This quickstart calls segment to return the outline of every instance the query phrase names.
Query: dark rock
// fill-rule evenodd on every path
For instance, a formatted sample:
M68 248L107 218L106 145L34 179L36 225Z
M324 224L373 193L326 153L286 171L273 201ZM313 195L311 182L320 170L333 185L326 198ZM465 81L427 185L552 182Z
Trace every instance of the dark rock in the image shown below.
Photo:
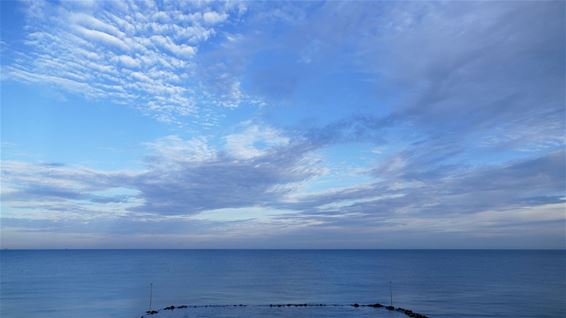
M164 310L174 310L175 308L175 306L167 306L169 307L165 307Z
M384 308L390 311L392 311L396 308L395 307L391 306L387 306Z

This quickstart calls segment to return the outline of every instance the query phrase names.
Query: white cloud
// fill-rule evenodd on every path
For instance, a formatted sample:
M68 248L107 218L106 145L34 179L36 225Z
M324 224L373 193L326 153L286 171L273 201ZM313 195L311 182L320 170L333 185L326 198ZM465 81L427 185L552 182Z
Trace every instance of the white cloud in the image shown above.
M241 10L237 5L217 3L168 3L125 1L111 1L95 2L88 6L76 5L68 2L56 3L45 1L27 2L26 49L16 53L18 57L13 63L6 65L4 78L29 82L47 84L92 98L109 99L116 103L134 107L159 120L178 123L190 121L206 126L214 125L218 111L223 107L235 107L250 98L241 92L238 79L231 77L223 81L223 87L217 87L212 81L207 81L199 71L203 66L199 66L195 57L199 51L199 46L215 37L217 24L228 20ZM201 112L207 116L198 116ZM224 87L230 88L227 93Z
M248 159L263 155L268 152L271 148L288 145L290 139L280 132L280 131L270 127L255 125L249 125L243 132L229 135L225 137L227 150L230 155L240 159Z
M228 16L226 13L220 13L213 11L208 11L210 12L205 12L203 15L203 19L206 23L210 24L214 24L222 22L226 20Z
M88 40L92 40L95 41L103 43L101 44L106 44L125 51L128 51L129 49L128 45L125 42L118 38L109 34L100 31L89 29L83 27L79 27L75 30L81 35Z
M140 66L140 62L137 60L127 55L121 55L116 58L122 65L131 68L137 68Z
M186 57L188 58L194 55L197 52L194 48L187 45L182 44L178 45L173 42L169 37L160 35L155 35L151 37L152 42L157 45L180 57Z
M147 145L151 151L159 156L160 161L179 163L194 162L201 162L213 160L216 158L216 151L208 145L206 139L200 137L184 140L178 136L174 135L170 135L147 144Z

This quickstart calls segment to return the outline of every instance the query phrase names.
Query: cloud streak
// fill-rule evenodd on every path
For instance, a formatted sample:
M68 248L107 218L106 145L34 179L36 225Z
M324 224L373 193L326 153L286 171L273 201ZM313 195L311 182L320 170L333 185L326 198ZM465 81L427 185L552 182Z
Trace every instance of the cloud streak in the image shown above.
M35 211L34 218L44 218L46 212L61 215L79 213L79 218L111 218L133 217L159 223L169 217L181 217L190 223L193 217L207 211L214 219L214 211L230 208L261 208L287 212L269 222L282 233L288 230L305 232L305 226L314 232L332 228L341 231L349 231L356 228L374 231L396 229L400 231L413 229L423 222L448 222L460 218L491 218L490 227L504 226L520 221L522 225L535 224L544 219L548 222L564 222L560 215L544 207L563 206L566 175L564 167L566 157L563 151L499 165L460 168L431 164L427 156L407 155L398 171L389 167L391 163L384 161L373 169L374 183L305 194L302 186L325 174L327 168L317 158L316 153L328 145L306 137L311 135L295 136L296 143L274 144L251 157L243 157L237 152L230 152L230 147L214 151L201 140L183 140L173 135L147 145L154 154L144 172L104 172L62 165L36 165L13 163L4 164L2 173L5 184L1 200L15 210L4 217L18 219L18 210ZM274 131L271 127L259 128L254 124L252 130L244 130L244 134L259 132L255 139L266 136L261 132ZM442 173L422 172L421 166L427 166L427 170L450 169ZM438 226L420 231L442 231ZM513 210L524 211L513 218ZM252 218L247 224L258 222ZM499 215L506 215L501 221Z

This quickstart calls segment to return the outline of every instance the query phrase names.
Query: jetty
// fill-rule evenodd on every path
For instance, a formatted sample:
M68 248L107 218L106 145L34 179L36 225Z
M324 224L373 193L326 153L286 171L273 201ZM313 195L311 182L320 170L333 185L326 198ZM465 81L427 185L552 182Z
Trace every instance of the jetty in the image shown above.
M394 311L402 313L409 317L420 318L429 318L426 315L412 311L412 310L400 307L396 307L391 305L384 305L379 303L367 304L361 304L357 303L349 304L336 304L314 303L289 303L285 304L263 304L258 305L240 304L219 304L197 305L171 305L158 310L152 309L147 310L140 318L146 318L158 314L162 311L167 311L184 310L208 308L240 308L259 307L282 308L305 307L337 307L366 308L372 308L381 310Z

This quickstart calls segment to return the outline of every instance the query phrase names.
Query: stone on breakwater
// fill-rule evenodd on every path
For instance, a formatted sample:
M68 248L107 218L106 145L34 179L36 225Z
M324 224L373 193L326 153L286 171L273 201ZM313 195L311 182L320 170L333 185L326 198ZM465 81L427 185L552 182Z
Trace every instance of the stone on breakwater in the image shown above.
M406 316L416 318L428 318L427 316L422 314L416 313L411 310L400 307L388 306L383 305L379 303L371 304L361 304L355 303L350 305L332 304L333 305L325 304L309 304L305 303L299 304L293 304L289 303L287 304L274 304L264 305L262 306L277 307L306 307L313 306L311 307L342 306L350 306L356 308L363 307L380 308L384 308L389 311L395 311L404 313ZM196 305L186 306L188 305L173 306L173 305L163 308L163 310L171 310L185 308L197 308L220 307L246 307L249 305L243 304L235 304L233 305ZM151 315L157 314L159 312L155 310L150 310L145 313ZM140 317L143 318L144 316Z

